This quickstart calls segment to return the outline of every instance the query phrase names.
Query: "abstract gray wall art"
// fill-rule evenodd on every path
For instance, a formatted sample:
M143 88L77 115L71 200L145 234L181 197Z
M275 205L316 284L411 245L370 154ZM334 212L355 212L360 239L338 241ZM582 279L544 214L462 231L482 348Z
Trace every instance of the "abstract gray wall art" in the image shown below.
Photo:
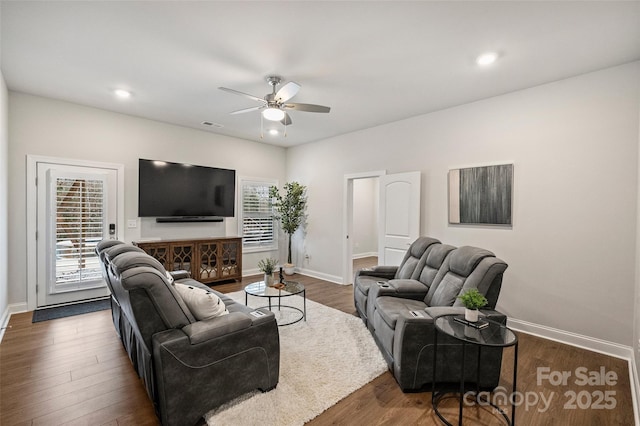
M449 224L479 224L512 225L513 164L500 165L449 170Z

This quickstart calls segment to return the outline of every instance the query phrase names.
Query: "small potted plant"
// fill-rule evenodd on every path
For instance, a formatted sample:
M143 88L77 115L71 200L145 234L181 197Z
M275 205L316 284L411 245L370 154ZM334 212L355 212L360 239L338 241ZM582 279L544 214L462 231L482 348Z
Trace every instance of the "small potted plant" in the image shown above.
M465 307L465 319L470 322L478 322L478 309L484 307L488 302L486 298L475 288L473 288L468 290L461 295L457 297L462 303Z
M274 282L273 274L275 270L277 263L277 259L267 258L259 261L258 263L258 267L264 274L264 281L266 286L272 286Z

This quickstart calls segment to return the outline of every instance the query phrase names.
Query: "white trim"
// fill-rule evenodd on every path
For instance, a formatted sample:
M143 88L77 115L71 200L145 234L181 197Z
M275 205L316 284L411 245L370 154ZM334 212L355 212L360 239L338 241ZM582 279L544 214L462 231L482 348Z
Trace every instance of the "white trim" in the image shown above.
M0 342L1 344L6 329L10 320L12 314L19 313L27 312L27 303L17 303L15 304L9 304L4 312L0 318Z
M633 358L633 348L628 346L583 335L528 322L512 318L508 318L508 326L514 330L523 332L554 341L611 356L622 359L629 360Z
M332 279L327 280L347 285L351 283L353 272L353 264L352 260L353 252L352 243L348 236L352 234L353 228L353 182L355 179L376 178L387 174L386 170L373 171L345 174L343 178L343 245L342 256L343 260L342 269L342 276L337 282Z
M118 196L116 202L118 228L116 238L124 241L125 218L124 209L124 172L125 168L123 164L101 162L85 160L60 158L27 154L26 159L26 179L25 183L26 191L26 258L28 258L26 275L27 279L27 310L34 310L37 306L36 284L37 278L37 256L35 235L37 230L36 208L37 204L37 188L35 184L37 175L37 163L49 163L83 167L91 167L117 170L117 180Z
M320 272L313 270L302 268L296 268L294 272L307 276L323 280L342 285L350 285L351 282L344 283L342 277L328 274Z
M629 372L631 388L635 425L640 425L640 415L638 407L639 402L638 397L640 394L640 383L634 355L629 361Z
M357 259L369 257L376 257L378 256L378 252L365 252L367 253L354 254L352 255L352 259Z
M294 269L295 273L307 276L312 278L316 278L338 284L343 285L341 277L303 268L296 268ZM250 276L262 275L263 274L260 270L256 268L248 269L249 270L243 268L243 278ZM284 278L288 277L286 274Z

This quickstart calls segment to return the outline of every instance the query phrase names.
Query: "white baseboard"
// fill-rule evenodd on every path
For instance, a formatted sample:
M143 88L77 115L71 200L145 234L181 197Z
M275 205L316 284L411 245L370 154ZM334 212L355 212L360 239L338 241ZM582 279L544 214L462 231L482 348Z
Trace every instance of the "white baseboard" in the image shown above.
M320 279L342 285L343 283L342 277L328 274L316 271L303 268L296 268L296 272L310 277Z
M320 279L338 284L342 284L342 277L327 274L303 268L296 267L294 272L314 278ZM259 269L256 268L247 270L243 269L242 276L244 277L256 275L262 275L262 273Z
M566 331L529 322L512 318L508 318L508 326L514 330L520 331L547 339L611 356L627 360L633 359L633 348L628 346Z
M369 252L365 253L353 254L352 259L358 259L368 257L376 257L378 256L378 252Z
M640 381L638 376L638 372L635 360L635 355L629 361L629 371L631 387L632 399L633 403L634 419L636 426L640 425L640 410L638 397L640 394Z
M0 342L2 341L5 331L8 326L9 321L12 314L26 312L27 310L27 303L18 303L16 304L12 304L8 305L0 318Z
M249 276L257 275L261 275L264 273L257 268L249 269L248 270L243 268L242 272L242 276L243 278Z

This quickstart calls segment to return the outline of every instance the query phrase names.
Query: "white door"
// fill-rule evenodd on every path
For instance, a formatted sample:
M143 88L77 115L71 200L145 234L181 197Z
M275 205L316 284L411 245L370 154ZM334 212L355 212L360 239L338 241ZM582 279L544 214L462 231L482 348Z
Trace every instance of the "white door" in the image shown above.
M378 248L379 252L378 265L399 265L411 243L419 237L420 229L420 217L421 177L420 172L410 172L398 174L380 176L379 243Z
M116 169L58 164L45 162L37 162L37 229L36 234L37 278L36 290L38 307L101 297L109 295L109 291L103 280L99 263L94 251L97 242L105 238L115 238L119 225L117 221L117 198L118 178Z

